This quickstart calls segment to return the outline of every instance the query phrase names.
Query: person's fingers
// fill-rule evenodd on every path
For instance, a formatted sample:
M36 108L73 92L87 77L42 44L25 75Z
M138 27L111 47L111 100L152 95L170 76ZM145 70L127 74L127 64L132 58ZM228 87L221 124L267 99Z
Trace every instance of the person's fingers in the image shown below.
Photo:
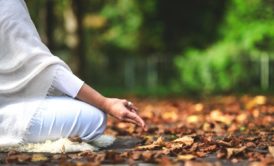
M138 109L132 102L125 100L123 100L124 105L132 112L136 113L138 110Z
M135 124L135 125L139 125L137 122L129 118L125 118L123 121Z
M126 106L128 104L128 100L124 99L121 99L124 105Z
M130 108L132 108L135 112L139 110L138 109L135 105L131 105Z
M138 122L135 120L133 120L129 118L125 118L124 121L127 122L132 123L136 125L140 126L145 130L143 131L147 131L148 130L146 124L145 123L143 124L139 122ZM138 115L137 116L138 118ZM141 120L142 120L142 119L141 118Z
M139 126L144 127L145 127L145 123L144 122L137 114L130 112L128 112L127 117L128 118L132 119L133 120L138 123Z
M132 112L137 114L136 110L131 108L127 108L128 110Z

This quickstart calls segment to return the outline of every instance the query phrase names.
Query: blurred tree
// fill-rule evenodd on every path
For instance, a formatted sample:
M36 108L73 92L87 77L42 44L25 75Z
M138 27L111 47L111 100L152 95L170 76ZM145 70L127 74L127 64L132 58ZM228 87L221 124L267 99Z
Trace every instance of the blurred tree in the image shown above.
M269 53L274 50L269 46L274 40L274 34L273 27L274 23L273 19L274 15L273 11L273 2L269 0L252 0L248 1L238 0L234 0L230 2L223 24L219 32L221 37L220 40L205 49L189 49L176 59L176 63L181 74L181 80L182 84L186 89L190 89L197 92L202 91L212 92L213 91L226 91L234 89L244 89L249 90L253 87L258 87L258 76L256 66L252 59L260 57L264 53Z
M107 87L122 87L126 85L131 88L142 87L153 88L160 83L168 88L171 82L178 80L176 73L180 73L180 82L177 86L196 91L227 91L239 86L243 87L254 86L261 82L255 74L263 73L261 84L264 88L269 85L267 74L271 65L267 66L272 49L273 37L271 28L273 24L273 0L251 0L247 2L242 0L223 1L215 0L208 1L198 0L189 1L181 0L173 0L169 1L161 0L129 0L94 0L90 1L84 0L28 0L27 2L32 17L38 29L42 39L46 42L55 55L61 56L84 80L96 86ZM261 57L261 65L257 65L259 69L247 70L249 65L253 65L252 58ZM170 64L177 54L181 54L175 59L177 68Z
M54 9L54 0L47 0L46 3L46 30L47 40L47 44L50 50L55 50L54 32L54 28L55 28L54 24L56 21L55 22Z
M76 22L77 24L76 29L77 37L78 37L75 49L75 53L78 58L78 74L84 79L85 79L86 71L86 56L84 36L85 36L84 32L83 21L85 11L86 1L84 0L72 0L72 6L74 13L76 17Z

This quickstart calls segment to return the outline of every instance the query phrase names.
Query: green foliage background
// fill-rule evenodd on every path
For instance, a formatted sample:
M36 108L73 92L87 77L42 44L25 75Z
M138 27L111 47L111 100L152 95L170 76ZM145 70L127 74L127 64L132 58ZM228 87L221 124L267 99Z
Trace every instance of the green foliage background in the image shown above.
M208 92L221 91L238 90L243 88L247 90L251 90L255 88L258 83L256 72L258 69L256 65L252 65L252 61L260 58L260 56L267 55L273 58L274 34L273 5L273 1L253 0L248 1L238 0L234 0L229 3L221 28L217 32L221 37L210 46L204 49L200 49L190 48L185 51L174 60L180 72L180 75L182 86L193 91L204 91Z
M273 59L274 29L274 0L213 0L209 1L197 0L190 1L182 0L118 0L114 1L110 0L60 0L56 1L36 0L28 0L27 2L32 17L44 41L50 46L52 51L66 61L88 83L108 94L124 92L129 92L140 94L169 94L176 93L201 94L231 92L251 92L255 91L266 92L273 90L274 78ZM83 33L72 33L68 31L67 20L73 20L69 12L74 13ZM72 47L69 41L73 34L76 41L81 41L79 46ZM53 36L47 30L52 27ZM50 14L49 21L44 19ZM50 5L53 9L49 10Z

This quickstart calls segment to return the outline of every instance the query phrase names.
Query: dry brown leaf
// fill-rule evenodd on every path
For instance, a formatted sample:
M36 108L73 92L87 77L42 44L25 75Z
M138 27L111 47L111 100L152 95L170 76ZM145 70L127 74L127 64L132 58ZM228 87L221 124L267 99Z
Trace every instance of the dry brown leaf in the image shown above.
M135 149L138 150L150 150L161 149L161 146L153 144L149 144L151 145L145 145L136 147Z
M250 148L254 147L252 148L256 147L256 144L252 142L247 142L246 145L246 147Z
M156 111L154 106L149 103L147 104L141 109L139 115L140 113L140 116L147 119L151 119L155 118L155 113Z
M153 144L158 145L163 145L165 143L163 138L161 136L154 142L153 143Z
M88 150L78 153L78 156L83 156L81 157L87 156L91 156L95 155L95 153L89 150Z
M161 146L156 144L152 143L153 144L145 145L138 146L134 149L139 150L151 150L160 148Z
M274 146L270 146L269 145L268 150L272 156L273 158L274 156Z
M31 157L31 155L26 154L22 153L24 154L9 155L5 158L7 159L5 159L7 163L16 162L23 162L30 161Z
M186 154L184 155L178 155L177 158L178 161L184 161L191 160L196 158L197 157L191 154Z
M220 150L216 153L216 156L218 159L223 158L227 155L226 154L224 151Z
M95 164L100 165L102 164L100 164L104 159L105 161L106 155L105 153L104 153L100 154L96 154L94 157L94 160Z
M247 113L243 113L239 114L236 118L236 119L238 123L242 123L247 120L248 116Z
M211 145L204 148L201 148L202 151L207 152L211 152L217 149L217 145Z
M18 151L12 150L8 152L7 155L8 156L14 155L20 153Z
M255 98L247 103L246 104L246 108L249 109L250 109L257 105L262 105L266 103L267 99L265 96L256 96Z
M142 153L142 156L145 161L150 161L151 160L153 156L153 152L149 151L146 151Z
M159 165L164 166L173 166L174 165L171 160L172 159L170 159L167 157L163 157L158 160L159 164Z
M75 142L82 143L82 141L81 137L77 136L71 136L73 137L68 137L68 138L71 142Z
M47 161L48 160L48 156L47 158L44 154L33 154L31 160L33 162L43 161Z
M218 110L212 110L209 116L210 119L208 120L219 122L221 122L227 125L230 125L232 123L233 117L232 117L228 115L224 115L221 111L217 109Z
M204 131L210 131L212 128L210 124L208 123L204 123L202 127Z
M163 147L165 143L162 137L159 137L158 139L151 144L147 145L139 146L134 149L138 150L148 150L161 149L162 145Z
M199 104L195 104L194 107L195 111L200 112L203 110L204 106L202 103L197 103Z
M27 154L21 154L19 155L18 156L18 160L19 162L23 162L30 161L31 160L31 156Z
M139 160L141 156L141 153L139 152L133 152L131 156L131 159L135 160Z
M226 148L227 154L227 158L231 158L233 156L242 152L246 149L246 146L242 146L244 147L236 148Z
M174 122L178 120L178 112L177 108L171 106L167 106L166 110L168 111L164 111L161 115L162 119L166 121Z
M204 157L208 154L205 152L197 152L195 153L197 157Z
M7 156L5 159L6 163L9 163L18 161L18 155L10 155L12 156Z
M186 120L188 122L186 123L191 123L195 124L202 121L201 118L201 116L197 115L191 115L189 116L188 116Z
M63 154L62 156L62 154L54 154L52 157L53 160L58 160L62 159Z
M184 164L184 166L222 166L221 163L217 162L211 163L212 162L201 161L203 162L199 161L186 161Z
M216 140L216 142L217 144L229 147L233 146L232 145L232 143L231 142L227 142L222 140Z
M182 143L189 146L193 144L194 143L194 139L192 137L188 136L184 136L180 138L178 138L172 141L173 142L178 143Z

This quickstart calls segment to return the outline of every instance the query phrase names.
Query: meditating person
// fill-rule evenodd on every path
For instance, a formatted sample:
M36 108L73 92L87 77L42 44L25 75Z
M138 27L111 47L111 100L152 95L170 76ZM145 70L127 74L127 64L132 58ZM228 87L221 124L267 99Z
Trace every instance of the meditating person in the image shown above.
M68 66L61 60L57 57L52 55L48 48L43 44L31 19L24 0L0 0L0 146L6 146L17 145L20 143L31 143L42 142L46 140L55 140L63 137L78 136L83 140L89 142L99 137L104 131L106 127L106 114L109 114L120 120L138 125L145 128L145 123L136 112L136 107L130 102L124 99L110 98L105 97L99 93L73 74Z

